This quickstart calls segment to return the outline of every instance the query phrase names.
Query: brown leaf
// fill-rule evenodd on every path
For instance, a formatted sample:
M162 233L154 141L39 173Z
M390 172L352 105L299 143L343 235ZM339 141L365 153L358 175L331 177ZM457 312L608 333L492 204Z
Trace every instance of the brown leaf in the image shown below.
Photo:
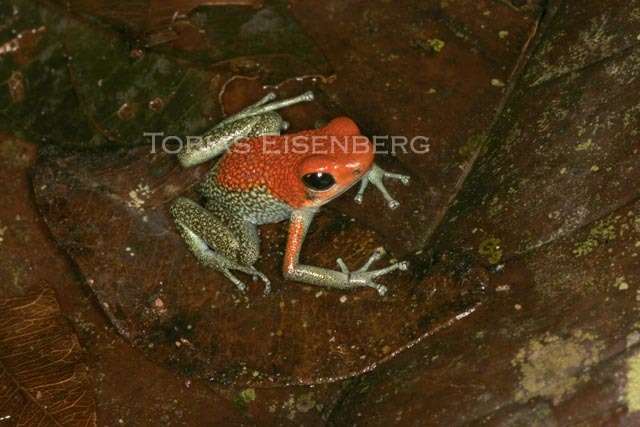
M91 392L91 385L86 374L81 347L61 314L53 291L46 286L40 293L0 300L0 420L10 420L17 425L32 426L96 426L95 402Z
M551 426L588 426L639 425L638 376L640 249L640 107L638 103L640 52L636 38L640 20L637 3L605 1L601 2L550 2L558 11L539 27L545 29L510 98L481 146L476 146L477 159L459 194L436 231L437 247L456 247L490 266L495 291L473 318L473 324L459 325L412 349L349 386L343 400L329 418L328 425L354 425L365 411L369 425L409 424L418 419L422 425Z
M410 189L420 193L421 197L411 200L402 199L405 192L398 194L404 214L411 220L399 225L397 211L380 210L376 218L376 229L388 236L387 244L396 251L404 247L413 250L427 246L429 238L454 200L457 189L463 182L472 164L473 149L486 133L504 96L504 87L492 85L492 80L508 84L532 30L536 16L525 16L494 1L464 2L398 0L391 2L369 2L365 5L357 2L314 2L293 0L291 11L326 54L339 77L324 88L327 98L340 105L342 113L356 120L366 134L380 137L383 149L395 155L378 155L378 162L395 162L393 166L382 164L395 170L400 163L402 172L412 176ZM365 200L365 209L353 212L357 220L363 220L367 210L376 208ZM338 199L337 204L347 204L349 200ZM426 143L429 147L428 153L422 149ZM501 39L500 31L509 35Z
M101 426L128 425L166 425L169 414L171 424L184 425L196 425L214 413L216 420L223 420L230 425L250 425L245 415L234 403L219 393L212 392L204 382L188 382L150 360L118 336L118 332L110 324L100 307L82 284L77 271L64 253L58 248L38 213L33 198L31 181L27 173L35 163L38 146L0 134L0 182L4 183L0 206L0 278L6 279L0 284L0 299L30 294L39 295L44 287L49 287L47 280L55 278L51 285L56 293L61 310L69 321L84 351L85 369L92 385L92 392L96 396L97 416ZM13 425L16 419L4 419L5 413L0 408L0 426ZM0 400L1 408L5 400Z
M461 259L432 268L428 252L410 255L412 266L411 272L396 272L385 276L384 283L391 291L383 298L371 289L358 289L348 292L310 286L283 280L281 272L286 234L286 222L261 227L262 256L256 266L272 280L272 293L263 297L261 283L253 283L250 277L241 276L251 289L243 295L222 275L199 265L179 237L168 212L172 200L201 180L210 164L190 169L181 168L173 156L142 147L109 154L83 154L50 160L39 164L34 181L38 202L54 235L78 265L108 316L123 335L151 357L186 375L216 380L256 384L314 383L331 381L361 373L455 320L457 316L471 311L478 303L479 280L473 274L465 281L470 266ZM377 246L384 246L385 237L344 215L324 208L315 220L302 250L301 259L335 270L335 260L341 256L350 267L362 265ZM352 202L351 210L360 209Z
M233 5L257 8L262 5L263 0L150 0L137 0L133 1L127 0L70 0L64 4L74 12L101 19L125 29L138 36L143 35L152 35L157 39L169 40L176 37L171 27L177 18L182 18L197 6L222 6Z

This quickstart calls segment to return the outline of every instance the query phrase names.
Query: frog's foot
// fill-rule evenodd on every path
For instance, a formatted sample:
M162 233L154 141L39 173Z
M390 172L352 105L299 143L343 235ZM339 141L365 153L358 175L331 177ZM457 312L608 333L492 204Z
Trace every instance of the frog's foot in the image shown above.
M271 283L268 277L254 267L247 267L237 264L232 267L228 268L222 268L216 269L219 271L228 279L235 284L238 289L242 292L246 292L246 285L231 272L232 269L243 272L252 276L254 280L258 277L263 281L264 285L263 294L266 295L271 292Z
M362 180L360 188L354 199L356 203L361 204L363 200L364 193L367 187L370 182L379 189L386 201L389 208L391 209L395 209L399 206L399 202L392 197L385 187L383 182L383 178L388 178L400 180L405 186L409 184L410 178L409 176L405 175L387 172L374 163L369 171Z
M386 286L373 282L373 279L396 270L406 271L408 268L408 262L404 261L394 264L382 269L368 271L369 267L376 261L380 259L384 253L383 248L377 248L365 264L355 271L351 271L340 257L336 261L342 272L348 275L349 284L355 287L370 287L376 289L379 295L381 296L385 295L388 290Z
M263 294L268 295L271 291L271 283L267 276L252 266L244 266L221 255L218 256L226 259L222 260L219 260L218 267L214 268L221 273L235 285L241 292L245 292L247 287L244 282L237 278L230 270L234 270L242 272L252 276L254 280L260 277L264 284ZM211 251L213 256L216 256L215 252ZM228 267L221 266L220 264L228 265Z
M240 291L245 292L247 287L244 283L233 274L232 270L239 271L254 277L258 277L263 281L264 285L263 293L266 294L270 293L271 287L271 283L267 276L258 270L253 266L246 266L226 256L211 249L203 239L187 227L179 223L176 223L179 232L198 261L205 266L213 269L221 273L234 284Z

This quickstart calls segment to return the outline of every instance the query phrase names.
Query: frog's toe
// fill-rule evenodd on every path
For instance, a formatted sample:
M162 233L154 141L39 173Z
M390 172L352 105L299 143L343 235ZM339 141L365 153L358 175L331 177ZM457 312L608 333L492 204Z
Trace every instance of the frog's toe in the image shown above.
M408 186L410 182L410 176L401 174L392 173L385 171L383 171L383 176L386 178L395 179L401 181L403 185Z
M374 283L376 282L371 282L371 287L377 290L377 291L380 296L384 296L388 290L389 289L385 286L380 284Z
M263 294L266 295L270 293L271 291L271 283L267 276L265 274L254 268L253 269L253 277L255 281L256 277L260 278L263 281L264 285Z
M374 282L374 279L393 271L398 270L404 271L408 269L408 262L404 261L393 264L381 269L375 270L368 270L374 262L380 259L385 253L383 248L379 246L373 253L364 265L355 271L350 271L349 269L342 259L337 259L337 263L341 271L349 276L350 282L354 284L353 286L361 286L374 288L378 293L381 296L385 295L389 289L385 286Z
M405 185L408 185L410 181L410 177L406 175L388 172L384 170L375 164L373 164L372 168L362 180L360 188L355 198L356 203L362 203L364 193L369 183L372 183L381 193L388 207L393 210L398 208L401 204L394 198L393 198L384 185L383 180L387 178L399 180Z
M374 250L374 251L366 263L357 270L354 272L363 272L368 271L369 267L375 262L380 259L381 259L385 252L383 247L379 247Z
M245 292L247 288L245 284L227 269L223 269L224 270L221 270L222 274L233 283L235 284L238 289L242 292Z

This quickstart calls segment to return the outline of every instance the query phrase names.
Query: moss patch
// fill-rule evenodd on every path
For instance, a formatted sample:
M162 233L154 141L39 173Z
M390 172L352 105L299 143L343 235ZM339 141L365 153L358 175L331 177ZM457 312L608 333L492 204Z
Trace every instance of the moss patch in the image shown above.
M503 252L500 246L500 239L494 238L489 238L480 243L479 247L478 252L483 255L488 255L487 261L491 264L497 264L500 260L502 256Z

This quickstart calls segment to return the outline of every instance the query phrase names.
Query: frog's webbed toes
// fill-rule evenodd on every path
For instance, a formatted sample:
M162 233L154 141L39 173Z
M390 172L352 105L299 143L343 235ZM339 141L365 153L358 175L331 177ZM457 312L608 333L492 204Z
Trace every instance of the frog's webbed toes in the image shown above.
M361 204L363 200L364 193L367 187L370 182L381 192L387 203L387 206L392 210L397 208L400 204L397 200L392 197L384 185L383 180L385 178L400 180L405 186L409 184L410 180L410 176L388 172L379 167L375 164L373 164L370 170L364 178L362 179L360 188L354 200L356 203Z
M218 268L218 270L238 288L241 292L245 292L247 288L246 284L236 277L231 271L231 269L243 272L252 276L254 280L257 278L261 279L264 284L263 294L268 295L271 290L271 283L267 276L263 273L258 270L253 266L247 267L238 265L228 268Z
M385 295L388 290L386 286L374 282L373 279L393 271L398 270L404 271L408 269L408 262L404 261L396 263L381 269L369 271L370 266L376 261L382 258L384 252L384 248L377 248L364 265L357 270L351 271L349 269L342 259L338 258L336 261L341 271L349 276L349 282L354 284L356 286L362 286L375 288L380 296Z

